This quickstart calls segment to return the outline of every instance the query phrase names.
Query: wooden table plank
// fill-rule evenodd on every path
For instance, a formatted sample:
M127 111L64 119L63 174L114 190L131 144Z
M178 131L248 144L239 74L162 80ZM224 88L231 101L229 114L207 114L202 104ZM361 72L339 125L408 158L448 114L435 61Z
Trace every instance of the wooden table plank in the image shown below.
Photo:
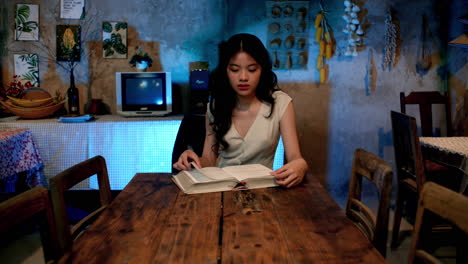
M221 193L198 194L188 195L180 192L172 212L171 218L162 226L164 231L161 237L162 241L156 251L157 255L154 259L154 263L217 263L219 250L219 241L221 209Z
M218 236L220 195L217 203L210 200L216 200L216 195L199 197L178 197L179 191L177 187L170 179L170 174L137 174L123 191L116 198L111 205L99 218L74 244L72 252L62 260L66 262L70 256L72 263L151 263L166 259L171 261L177 259L177 262L187 262L187 258L192 257L196 249L200 262L209 263L215 263L218 249ZM202 222L202 218L196 218L193 224L189 217L195 215L197 210L206 204L213 204L213 206L200 211L207 214L205 218L206 223ZM187 247L186 254L180 248L190 239L195 239L195 242L200 242L196 248ZM196 240L194 235L206 239L205 241ZM214 211L218 203L218 216ZM210 228L205 228L209 224L214 225Z
M275 206L276 212L275 216L281 224L282 231L287 240L289 250L293 256L294 262L300 263L386 263L384 259L369 241L346 216L343 211L317 180L308 175L309 179L301 186L297 187L293 190L279 189L279 188L272 190L272 202Z
M222 263L291 263L291 261L286 243L279 224L277 220L273 215L274 211L270 189L258 189L256 190L249 190L228 192L224 192L223 222L222 245Z
M244 192L224 192L224 216L222 257L223 263L243 263L248 262L259 263L264 262L291 263L385 263L384 259L367 239L345 215L343 211L316 179L311 179L303 185L292 189L275 188L255 190Z

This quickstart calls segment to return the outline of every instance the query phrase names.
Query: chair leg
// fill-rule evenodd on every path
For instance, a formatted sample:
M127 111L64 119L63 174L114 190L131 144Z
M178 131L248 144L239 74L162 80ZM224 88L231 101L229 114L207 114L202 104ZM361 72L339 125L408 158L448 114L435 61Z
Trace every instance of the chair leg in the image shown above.
M399 244L399 235L401 220L402 216L403 200L402 196L403 196L402 192L399 187L398 189L399 189L397 193L396 205L394 217L394 221L392 235L391 248L398 248Z
M468 263L468 235L462 232L462 231L458 231L460 232L457 232L456 251L456 263Z

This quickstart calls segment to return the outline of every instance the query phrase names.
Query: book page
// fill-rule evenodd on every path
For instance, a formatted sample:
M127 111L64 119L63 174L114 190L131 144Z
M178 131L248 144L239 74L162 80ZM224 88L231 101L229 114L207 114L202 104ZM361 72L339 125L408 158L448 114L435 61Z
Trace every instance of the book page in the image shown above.
M191 171L199 171L200 174L201 172L205 176L213 180L231 180L236 178L227 173L222 169L218 167L203 167L205 168L195 169Z
M191 179L194 183L212 182L212 179L206 176L202 173L196 169L194 169L190 171L184 171Z
M235 178L225 172L225 171L218 167L207 167L201 168L197 166L195 162L190 163L194 169L194 170L191 171L197 171L210 179L217 181L221 180L225 180L227 179L231 180L233 179L237 181Z
M225 167L223 169L224 171L236 178L240 181L251 178L275 178L269 173L273 170L263 165L259 164L250 164L248 165L231 166Z

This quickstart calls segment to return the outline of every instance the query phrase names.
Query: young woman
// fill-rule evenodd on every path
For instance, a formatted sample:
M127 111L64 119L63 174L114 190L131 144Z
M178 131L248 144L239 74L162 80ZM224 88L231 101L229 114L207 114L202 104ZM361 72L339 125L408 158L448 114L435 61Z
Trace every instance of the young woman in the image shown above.
M272 168L274 156L279 139L281 134L285 149L287 164L272 173L275 177L278 184L287 187L291 187L301 182L308 167L300 152L296 129L295 116L293 105L289 96L278 89L276 76L272 69L272 63L268 52L262 43L256 36L248 34L237 34L219 45L219 61L218 66L212 73L210 78L211 100L208 107L206 122L206 134L202 158L190 149L183 152L173 167L179 170L191 170L190 162L195 162L199 167L212 166L217 166L221 167L235 165L259 163Z

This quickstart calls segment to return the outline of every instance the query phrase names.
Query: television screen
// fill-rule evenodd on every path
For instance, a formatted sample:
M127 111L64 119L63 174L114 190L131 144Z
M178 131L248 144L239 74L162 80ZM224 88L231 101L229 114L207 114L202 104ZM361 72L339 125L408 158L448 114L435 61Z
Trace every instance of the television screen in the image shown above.
M125 91L127 95L126 98L126 103L130 105L136 105L147 104L147 105L151 104L162 105L164 101L164 96L162 88L162 79L158 78L154 78L149 79L145 78L129 78L125 80Z
M171 76L169 72L116 72L116 87L117 109L118 114L126 116L159 116L169 114L172 110L172 93Z

